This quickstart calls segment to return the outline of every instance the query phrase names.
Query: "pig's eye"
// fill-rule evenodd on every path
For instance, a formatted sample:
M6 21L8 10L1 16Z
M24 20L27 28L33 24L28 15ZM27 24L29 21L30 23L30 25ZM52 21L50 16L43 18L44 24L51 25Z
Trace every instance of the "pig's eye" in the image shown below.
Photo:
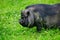
M27 12L28 17L30 14L30 12Z

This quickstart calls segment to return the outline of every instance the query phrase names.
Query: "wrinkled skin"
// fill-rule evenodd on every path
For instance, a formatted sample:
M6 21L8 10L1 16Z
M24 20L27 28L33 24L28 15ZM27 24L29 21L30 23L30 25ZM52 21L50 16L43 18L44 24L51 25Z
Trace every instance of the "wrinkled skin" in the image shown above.
M23 9L21 12L21 19L19 21L20 24L25 27L31 28L35 26L37 27L37 31L40 32L40 29L41 31L42 27L47 28L50 28L55 25L60 26L60 4L49 5L47 4L37 4L35 5L31 5L26 7L24 11ZM44 26L42 26L42 25L43 25Z

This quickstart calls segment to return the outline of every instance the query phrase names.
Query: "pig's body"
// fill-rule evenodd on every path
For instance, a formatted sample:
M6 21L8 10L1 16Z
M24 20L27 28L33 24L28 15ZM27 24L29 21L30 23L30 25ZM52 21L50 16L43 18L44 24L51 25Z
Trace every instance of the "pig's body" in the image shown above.
M45 28L49 27L48 28L51 28L52 26L57 25L57 27L59 27L60 28L59 26L60 26L60 4L55 4L55 5L47 5L47 4L36 4L36 5L30 5L30 6L28 6L25 8L25 10L22 10L22 12L21 12L22 14L21 14L21 20L20 20L20 23L22 26L26 26L26 27L33 27L33 26L36 26L37 27L37 31L40 31L42 27L42 25L45 25ZM22 21L24 21L23 23ZM24 16L24 17L23 16ZM23 18L22 17L23 17ZM26 17L26 18L25 18Z

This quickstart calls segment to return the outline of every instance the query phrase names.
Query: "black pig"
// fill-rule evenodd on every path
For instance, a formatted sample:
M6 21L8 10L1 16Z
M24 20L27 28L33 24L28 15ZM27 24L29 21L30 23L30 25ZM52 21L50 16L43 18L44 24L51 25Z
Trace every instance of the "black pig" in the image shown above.
M53 27L51 26L57 25L58 28L60 28L59 25L60 27L60 4L59 3L57 4L52 5L44 4L39 4L31 5L26 7L24 11L23 9L21 12L21 20L20 18L19 22L22 26L31 28L35 26L37 27L37 31L39 31L43 28L42 27L49 28Z

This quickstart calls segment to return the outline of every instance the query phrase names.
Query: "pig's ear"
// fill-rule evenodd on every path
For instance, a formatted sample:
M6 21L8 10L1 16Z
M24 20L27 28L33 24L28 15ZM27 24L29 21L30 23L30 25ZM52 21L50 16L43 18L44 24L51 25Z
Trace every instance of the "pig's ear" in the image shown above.
M33 15L34 12L31 10L27 12L27 14L28 16Z
M28 10L27 15L29 15L33 14L33 11L29 11Z

